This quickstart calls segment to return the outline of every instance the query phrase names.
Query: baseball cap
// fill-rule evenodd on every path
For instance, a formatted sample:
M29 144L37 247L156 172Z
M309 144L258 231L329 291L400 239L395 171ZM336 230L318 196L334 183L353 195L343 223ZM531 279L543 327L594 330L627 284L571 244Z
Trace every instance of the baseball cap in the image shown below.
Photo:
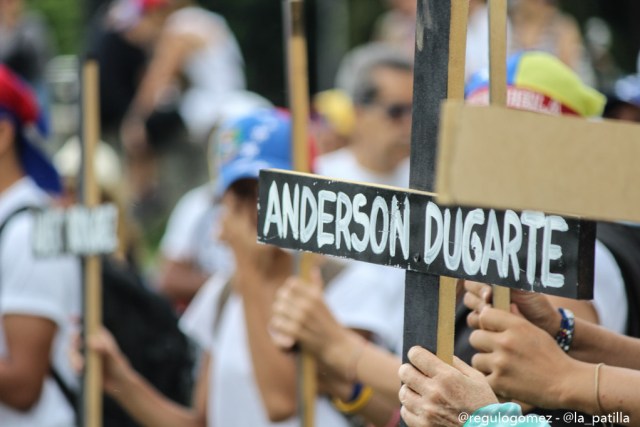
M344 92L338 89L332 89L320 92L315 95L313 99L313 106L317 114L324 118L337 133L343 136L350 136L355 125L355 112L351 98Z
M215 192L217 196L221 196L233 183L241 179L258 178L260 170L269 168L286 169L292 169L291 136L291 124L289 115L283 111L275 109L261 109L244 116L225 122L219 130L215 156L218 163L218 175Z
M5 66L0 63L0 117L13 121L16 131L16 139L21 163L25 173L33 179L39 187L50 193L60 193L62 188L60 177L48 157L35 143L36 137L43 132L39 108L35 97L28 85Z
M587 117L601 116L606 102L606 96L584 84L576 73L554 56L547 53L535 51L524 51L510 57L507 62L507 105L512 108L554 115L565 114ZM472 76L466 85L465 96L469 104L484 105L489 104L489 70L483 70Z

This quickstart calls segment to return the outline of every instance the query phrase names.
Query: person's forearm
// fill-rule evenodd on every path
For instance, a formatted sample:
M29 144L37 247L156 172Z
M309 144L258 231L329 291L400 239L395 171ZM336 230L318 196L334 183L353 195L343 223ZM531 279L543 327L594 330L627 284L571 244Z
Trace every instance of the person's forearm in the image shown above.
M205 419L197 414L196 411L173 402L156 391L145 379L132 370L127 376L122 385L118 386L116 390L110 390L109 395L117 401L136 421L145 426L152 427L204 427L206 423Z
M573 409L593 415L605 415L619 413L629 417L630 425L640 425L640 394L636 393L640 385L640 372L632 370L604 365L600 367L599 374L597 374L597 365L577 362L577 366L567 375L567 379L563 381L563 390L560 397L563 407Z
M186 262L180 262L167 260L165 266L159 279L159 288L160 292L169 298L174 301L190 301L195 295L202 285L205 283L209 276L190 263Z
M372 343L368 342L354 331L345 329L346 333L340 344L323 355L323 363L330 366L344 376L356 376L348 380L356 379L373 388L375 392L384 396L388 401L398 402L398 392L401 385L397 375L401 362L400 358L381 348Z
M640 340L633 338L620 335L580 319L576 319L574 337L569 354L574 358L587 362L594 363L604 362L610 365L633 369L640 370Z
M294 355L283 352L271 340L267 327L269 323L275 291L267 286L254 288L249 292L242 293L249 345L256 381L269 416L272 421L282 421L294 415L296 408L296 366Z

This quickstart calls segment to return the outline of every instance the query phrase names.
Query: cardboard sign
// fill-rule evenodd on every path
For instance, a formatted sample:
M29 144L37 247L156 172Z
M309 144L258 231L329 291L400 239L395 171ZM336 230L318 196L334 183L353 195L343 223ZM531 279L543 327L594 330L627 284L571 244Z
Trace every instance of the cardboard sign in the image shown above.
M496 107L477 107L449 101L443 107L436 185L441 202L507 209L537 209L598 220L640 222L640 199L639 195L640 169L636 164L640 154L640 125L609 120L593 121L575 117L557 117Z
M72 254L81 256L107 254L115 251L117 247L117 210L115 206L107 204L94 208L89 208L82 206L75 206L66 210L60 209L53 209L40 212L36 214L33 239L33 248L36 255L42 257L48 257L66 254Z
M595 231L593 224L574 219L532 211L517 212L442 206L435 203L435 195L430 193L345 182L304 174L264 170L260 175L258 232L259 241L287 248L308 251L396 267L412 271L473 280L527 290L573 298L591 299L593 284L593 258Z

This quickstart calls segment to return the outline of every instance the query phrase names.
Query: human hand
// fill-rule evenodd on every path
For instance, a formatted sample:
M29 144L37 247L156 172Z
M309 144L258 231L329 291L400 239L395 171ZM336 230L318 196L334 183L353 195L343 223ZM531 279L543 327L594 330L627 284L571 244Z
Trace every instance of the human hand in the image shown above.
M559 328L561 317L558 312L544 295L537 293L529 292L518 290L511 290L512 312L521 314L528 320L535 325L544 330L552 336L555 336ZM466 292L464 298L464 303L472 312L468 315L467 320L468 325L475 329L480 329L479 316L480 312L487 306L491 307L492 293L492 289L490 285L480 283L471 281L465 281L465 286ZM514 305L517 309L513 308Z
M297 342L320 359L326 359L329 348L340 344L343 340L343 333L349 333L334 317L325 303L323 293L323 283L320 271L316 267L311 274L311 281L307 283L298 277L290 277L278 291L274 302L270 330L274 343L283 349L290 349Z
M477 409L499 402L497 398L483 375L466 364L458 358L454 358L453 366L449 366L427 350L419 347L413 347L408 354L411 364L403 364L399 371L399 376L404 385L400 388L399 397L402 404L401 415L409 427L443 426L453 426L458 427L463 424L460 418L461 413L473 414Z
M93 335L88 338L88 346L89 350L94 351L102 358L103 366L103 386L105 391L113 396L118 394L125 385L132 372L132 369L128 361L118 346L112 334L103 327L99 332Z
M472 332L469 342L479 353L472 357L472 366L487 376L487 380L497 395L507 399L514 399L542 407L552 409L558 408L561 401L559 397L565 389L567 381L567 374L576 372L578 362L566 355L559 347L553 338L547 333L520 316L486 306L479 315L479 321L483 328Z

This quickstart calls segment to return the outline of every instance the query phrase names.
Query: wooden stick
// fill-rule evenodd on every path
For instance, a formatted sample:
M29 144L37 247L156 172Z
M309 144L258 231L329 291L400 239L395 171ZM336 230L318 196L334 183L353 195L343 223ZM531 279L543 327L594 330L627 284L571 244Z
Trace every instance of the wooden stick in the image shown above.
M88 60L83 67L83 140L84 144L83 157L84 170L83 175L83 203L90 208L98 206L99 202L99 190L94 170L94 159L100 133L98 63L93 60ZM98 255L85 257L84 326L84 338L98 332L102 323L101 261ZM84 427L102 427L102 362L98 354L87 349L84 377Z
M289 101L292 118L292 145L294 170L302 172L308 172L310 168L310 162L308 138L309 102L307 47L304 29L304 9L302 0L284 0L284 18L286 29L286 41ZM316 361L310 354L303 349L300 356L298 378L299 384L298 391L299 413L301 420L301 425L305 427L313 427L315 423L315 403L317 394ZM305 280L310 280L310 274L313 263L311 254L301 253L298 260L298 274Z
M451 20L449 44L449 54L447 99L464 100L465 67L466 61L466 43L469 5L467 1L454 0L451 4ZM437 355L440 359L449 364L453 363L455 327L456 287L457 279L441 276L439 282L438 324L437 337Z
M489 3L490 63L490 103L494 106L506 106L507 102L506 67L506 48L507 26L507 0L490 0ZM507 311L510 311L510 289L502 286L493 286L493 304L496 308Z

